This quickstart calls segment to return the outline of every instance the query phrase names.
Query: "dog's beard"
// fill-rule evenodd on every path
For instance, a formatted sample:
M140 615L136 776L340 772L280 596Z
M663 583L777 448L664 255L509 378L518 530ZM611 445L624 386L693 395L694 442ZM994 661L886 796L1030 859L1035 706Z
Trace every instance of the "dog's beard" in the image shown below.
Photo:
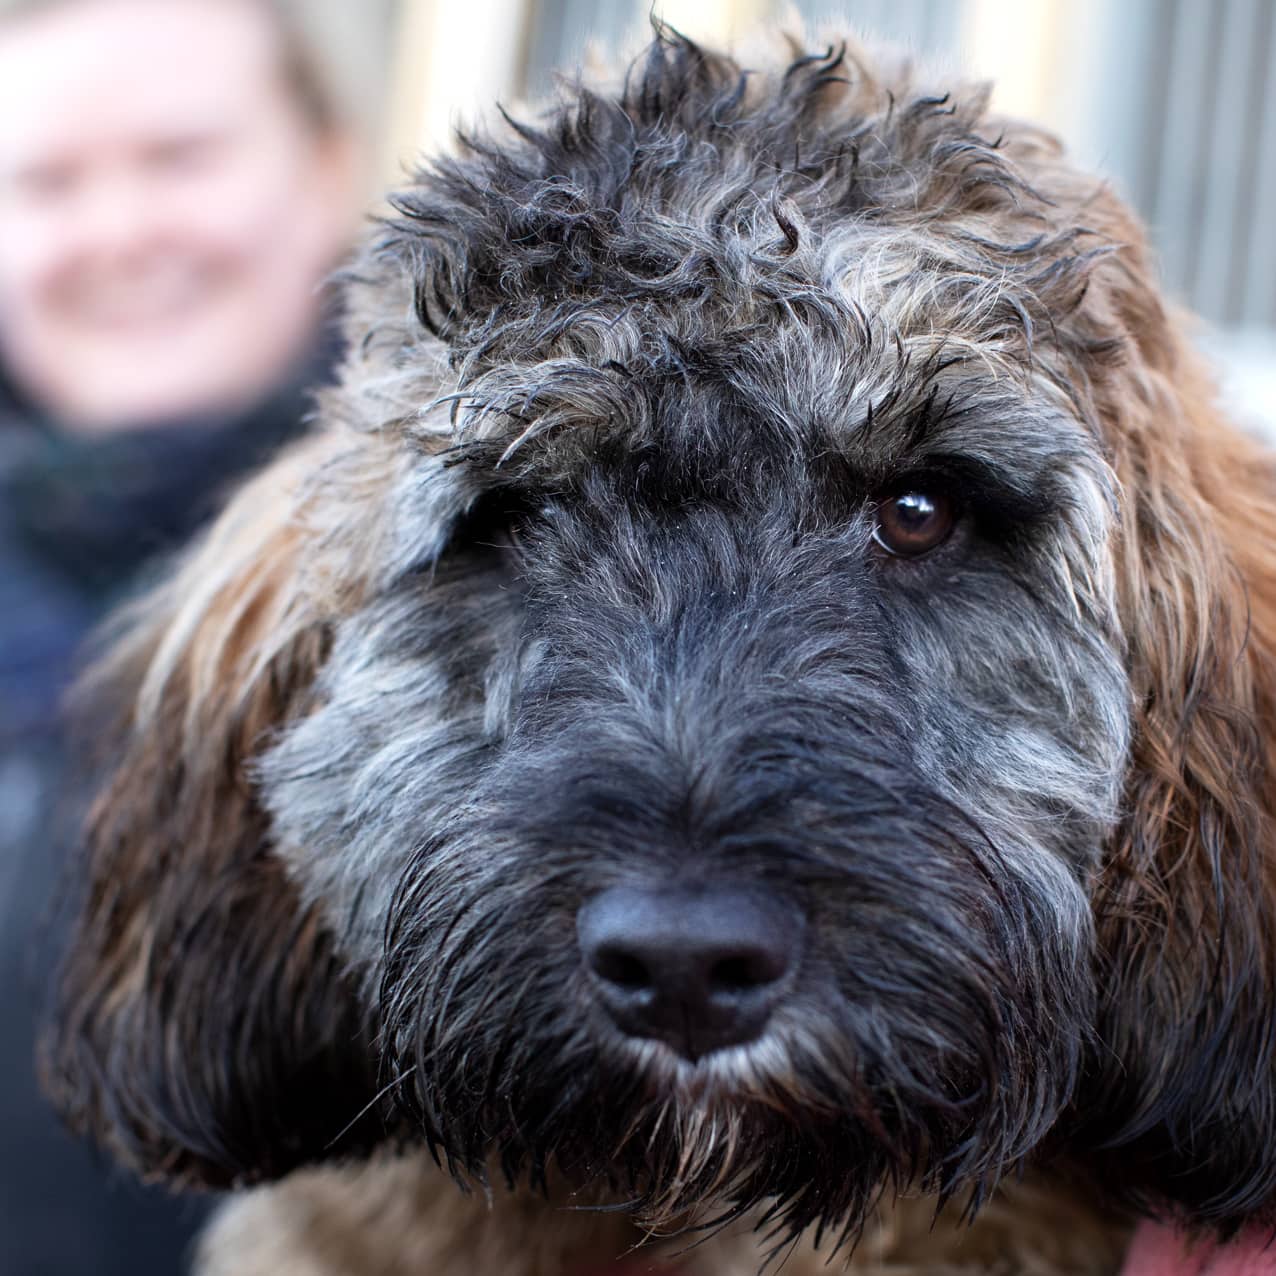
M943 832L916 816L897 832L909 844L860 848L838 875L825 854L807 889L829 901L858 899L861 920L839 953L827 930L814 941L802 982L759 1039L688 1062L665 1045L617 1035L594 1006L575 944L573 917L583 887L565 864L541 859L536 885L501 875L510 864L492 830L424 848L400 898L381 992L389 1062L398 1099L457 1176L485 1178L494 1167L510 1182L562 1179L579 1189L579 1199L626 1206L643 1226L662 1232L717 1226L751 1212L779 1246L811 1226L851 1244L882 1192L920 1191L976 1209L998 1179L1040 1144L1072 1094L1092 996L1077 935L967 830ZM895 870L890 900L872 898L887 864ZM872 923L875 903L895 913Z

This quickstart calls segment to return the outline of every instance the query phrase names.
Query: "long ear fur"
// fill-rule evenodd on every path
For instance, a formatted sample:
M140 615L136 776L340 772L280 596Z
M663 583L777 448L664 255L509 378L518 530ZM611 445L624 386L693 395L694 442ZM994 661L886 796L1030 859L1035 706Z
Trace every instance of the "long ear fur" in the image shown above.
M1112 262L1092 301L1128 334L1129 360L1095 388L1123 500L1118 577L1133 693L1134 739L1123 820L1097 887L1096 912L1101 955L1099 1045L1082 1109L1086 1137L1118 1188L1143 1208L1178 1208L1189 1221L1232 1227L1276 1194L1276 904L1273 875L1276 758L1276 456L1224 421L1199 362L1159 303L1138 231L1112 201L1104 200L1111 238L1128 246Z
M305 908L277 858L246 767L266 735L304 707L334 619L351 600L342 592L360 570L350 564L327 570L315 547L305 476L319 467L341 467L330 438L304 444L246 487L171 581L140 604L91 680L92 728L108 742L108 777L89 818L79 920L60 978L56 1010L44 1050L45 1083L71 1124L94 1135L140 1172L209 1187L282 1174L301 1161L377 1139L377 1121L353 1122L376 1093L369 1024L359 1009L320 917Z

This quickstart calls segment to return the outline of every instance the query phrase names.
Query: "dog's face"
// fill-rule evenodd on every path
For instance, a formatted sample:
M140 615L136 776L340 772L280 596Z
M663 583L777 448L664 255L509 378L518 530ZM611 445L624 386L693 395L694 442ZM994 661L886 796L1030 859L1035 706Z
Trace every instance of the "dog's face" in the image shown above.
M99 808L86 928L70 964L54 1084L133 1161L205 1179L267 1174L392 1133L431 1141L458 1169L600 1181L654 1220L770 1202L784 1226L857 1221L884 1182L979 1195L1044 1147L1075 1156L1106 1142L1133 1198L1184 1201L1203 1218L1237 1218L1272 1190L1267 991L1266 756L1254 729L1270 677L1263 548L1249 495L1261 459L1224 427L1209 456L1204 402L1144 275L1137 233L1112 199L1067 171L1049 141L1021 128L997 144L976 103L891 94L858 65L828 56L747 83L729 61L661 39L616 102L586 96L550 123L431 170L369 253L350 292L356 344L343 386L324 403L330 430L258 481L120 648L107 683L140 684L129 756ZM116 889L123 872L149 883L146 901Z

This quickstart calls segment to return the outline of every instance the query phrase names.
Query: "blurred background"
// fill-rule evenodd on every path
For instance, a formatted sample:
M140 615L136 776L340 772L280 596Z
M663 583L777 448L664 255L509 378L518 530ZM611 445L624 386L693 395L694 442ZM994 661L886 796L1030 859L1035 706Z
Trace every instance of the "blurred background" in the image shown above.
M518 107L553 92L555 72L614 62L643 43L653 11L692 37L733 45L772 21L818 33L844 28L915 51L937 74L994 80L996 106L1053 127L1083 164L1105 173L1150 224L1168 289L1204 318L1199 339L1216 358L1235 412L1276 438L1276 0L811 0L783 6L764 0L575 0L0 0L0 1132L0 1276L147 1276L182 1271L206 1202L170 1198L131 1183L62 1132L38 1096L32 1066L34 1023L59 925L51 904L77 814L57 709L85 638L100 617L206 520L229 485L303 427L310 389L330 376L340 350L332 293L322 285L379 199L419 154L450 145L450 130L497 100Z

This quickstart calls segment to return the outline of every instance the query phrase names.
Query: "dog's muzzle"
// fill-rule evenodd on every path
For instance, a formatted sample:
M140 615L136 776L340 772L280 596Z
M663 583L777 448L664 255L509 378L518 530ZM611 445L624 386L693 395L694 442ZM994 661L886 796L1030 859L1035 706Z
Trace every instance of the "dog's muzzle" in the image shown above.
M779 998L792 985L801 957L805 919L785 902L736 887L671 887L656 889L615 887L590 900L577 915L579 946L596 995L614 1026L626 1037L661 1042L692 1063L715 1050L746 1044L761 1035Z

